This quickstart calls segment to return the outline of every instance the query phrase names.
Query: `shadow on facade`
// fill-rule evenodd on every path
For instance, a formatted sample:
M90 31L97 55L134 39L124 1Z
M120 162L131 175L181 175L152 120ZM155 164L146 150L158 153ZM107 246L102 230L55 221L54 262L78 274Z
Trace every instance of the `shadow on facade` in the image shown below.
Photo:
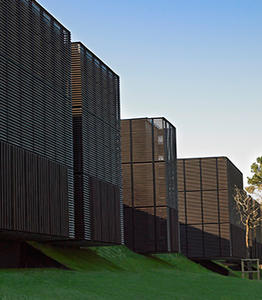
M178 216L177 215L177 210L169 208L169 220L150 214L141 210L124 205L124 218L125 240L126 245L132 250L141 253L168 252L178 252L178 229L176 225Z
M181 252L185 255L192 258L202 258L206 259L217 258L242 258L246 257L245 238L245 233L243 229L237 226L232 224L228 224L230 227L231 236L230 240L219 237L219 235L212 234L194 227L194 225L186 225L180 222L180 230ZM262 245L253 240L252 253L252 257L260 257L262 253ZM219 225L218 223L213 225Z

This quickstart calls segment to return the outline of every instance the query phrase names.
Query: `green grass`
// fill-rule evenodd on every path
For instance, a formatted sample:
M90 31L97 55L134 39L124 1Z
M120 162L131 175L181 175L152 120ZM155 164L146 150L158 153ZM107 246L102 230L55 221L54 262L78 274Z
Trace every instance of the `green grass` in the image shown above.
M149 256L138 255L121 246L109 247L94 247L87 250L65 249L35 244L33 245L38 248L72 270L14 270L10 271L0 270L0 299L31 299L100 299L122 299L126 300L133 299L155 299L202 300L209 299L213 300L248 299L262 299L262 283L257 281L242 280L238 278L222 276L211 272L180 255L170 254L157 254Z
M226 265L222 263L224 262L218 261L214 261L212 262L226 269L227 271L228 269L229 275L229 276L233 277L242 278L242 274L241 271L237 271L233 270L229 267Z
M140 255L133 252L124 246L100 247L90 247L90 248L81 250L72 248L51 247L44 244L40 244L31 242L30 244L44 253L72 270L85 271L121 271L140 272L146 270L165 268L173 269L173 265L154 257Z

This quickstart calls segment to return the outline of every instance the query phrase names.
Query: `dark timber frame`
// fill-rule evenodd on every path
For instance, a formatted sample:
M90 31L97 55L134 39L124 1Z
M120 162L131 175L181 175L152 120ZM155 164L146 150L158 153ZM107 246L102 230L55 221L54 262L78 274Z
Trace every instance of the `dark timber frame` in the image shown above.
M242 189L243 187L243 178L242 174L232 163L227 157L208 157L206 158L178 159L178 189L179 211L181 250L186 256L196 258L227 258L232 257L236 258L245 257L245 252L244 231L242 226L234 204L234 187L237 186Z
M1 149L0 156L0 197L1 217L0 237L43 240L50 239L66 239L74 237L73 163L72 114L71 83L71 33L34 0L1 0L0 5L0 145Z
M125 226L125 242L128 247L137 252L145 253L162 252L174 252L179 251L177 200L176 159L176 130L174 126L164 118L141 118L139 119L130 119L121 121L121 133L123 188L124 218Z
M76 217L75 221L76 231L76 239L78 243L83 245L94 244L120 244L123 240L123 217L121 193L121 163L120 140L120 106L119 83L119 76L115 73L94 54L89 50L80 42L72 43L72 94L73 108L74 154L75 194L75 207Z

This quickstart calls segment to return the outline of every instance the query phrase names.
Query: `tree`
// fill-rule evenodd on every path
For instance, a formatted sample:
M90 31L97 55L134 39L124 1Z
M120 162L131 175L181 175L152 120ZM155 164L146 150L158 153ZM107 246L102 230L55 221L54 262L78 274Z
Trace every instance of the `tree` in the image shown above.
M250 236L251 232L257 228L260 224L260 221L262 221L262 217L260 215L260 207L259 203L255 200L245 191L236 187L235 188L235 193L234 198L236 206L237 211L240 217L241 223L244 225L245 229L245 241L247 253L247 258L250 258L250 244L251 239Z
M256 160L256 162L251 165L251 173L253 173L253 175L250 179L250 177L248 177L248 184L251 185L246 188L246 189L249 193L254 194L254 193L258 195L258 193L261 199L262 183L262 157L258 157Z

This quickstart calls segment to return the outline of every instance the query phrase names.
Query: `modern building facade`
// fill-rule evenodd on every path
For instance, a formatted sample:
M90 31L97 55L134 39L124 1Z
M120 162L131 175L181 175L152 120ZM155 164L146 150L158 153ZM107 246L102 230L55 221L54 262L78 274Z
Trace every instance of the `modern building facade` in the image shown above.
M174 126L164 118L143 118L137 119L121 120L121 127L122 166L123 184L123 192L125 235L125 242L128 247L133 250L141 253L164 252L173 252L179 250L178 227L177 194L176 161L176 130Z
M207 158L178 159L178 190L180 231L181 249L182 253L189 257L198 258L227 258L232 257L236 258L245 257L246 253L245 246L245 234L234 204L234 192L235 186L241 189L243 188L243 178L242 174L227 157L212 157Z
M0 208L0 238L4 235L32 239L62 239L74 237L73 161L72 119L71 80L71 47L70 32L34 0L1 0L0 5Z
M118 244L123 242L123 213L121 195L121 162L120 139L120 111L119 78L112 70L82 44L78 42L72 44L72 91L73 113L74 153L75 195L75 209L76 217L75 221L76 235L77 240L84 243L103 244Z

